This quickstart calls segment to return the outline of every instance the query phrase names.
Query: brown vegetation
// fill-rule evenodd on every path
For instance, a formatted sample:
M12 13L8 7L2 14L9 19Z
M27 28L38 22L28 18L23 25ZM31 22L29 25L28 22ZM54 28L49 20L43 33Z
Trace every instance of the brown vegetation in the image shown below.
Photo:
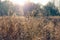
M60 22L60 19L58 19L46 18L44 17L36 18L32 17L28 19L29 18L21 17L23 18L19 17L0 17L0 40L60 40L60 24L59 26Z

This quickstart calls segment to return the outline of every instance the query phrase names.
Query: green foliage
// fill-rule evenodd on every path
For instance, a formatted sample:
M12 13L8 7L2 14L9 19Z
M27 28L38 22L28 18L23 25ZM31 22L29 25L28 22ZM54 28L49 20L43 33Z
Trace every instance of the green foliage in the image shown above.
M53 3L49 2L47 5L43 6L40 4L36 4L32 3L24 4L27 6L22 7L18 5L13 5L11 2L6 0L7 1L1 2L0 3L0 16L5 16L3 15L8 16L10 16L14 14L18 15L20 15L18 16L23 15L24 12L24 15L33 17L44 16L60 16L59 10L58 9ZM22 11L23 11L23 12L22 13Z
M7 1L4 1L0 3L0 16L9 16L10 15L11 16L14 12L13 8L14 8L13 4L11 2Z
M44 7L45 11L46 9L47 16L56 16L60 15L58 8L52 3L50 2L45 6Z

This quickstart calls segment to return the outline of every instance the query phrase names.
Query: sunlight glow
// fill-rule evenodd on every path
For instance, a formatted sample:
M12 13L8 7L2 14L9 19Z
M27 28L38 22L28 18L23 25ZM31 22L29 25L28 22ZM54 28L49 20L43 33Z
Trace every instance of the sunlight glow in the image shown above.
M24 5L26 2L26 0L9 0L15 4Z
M4 1L6 0L2 0L0 1Z
M30 2L37 3L40 1L38 0L30 0Z
M9 0L15 4L23 5L27 2L39 3L43 5L45 5L51 0Z

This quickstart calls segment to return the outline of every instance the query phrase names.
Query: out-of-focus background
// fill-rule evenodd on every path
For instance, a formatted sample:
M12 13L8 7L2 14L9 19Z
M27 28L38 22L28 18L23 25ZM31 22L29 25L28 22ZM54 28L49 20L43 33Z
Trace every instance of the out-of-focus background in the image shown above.
M60 0L0 0L0 40L60 40Z
M35 14L33 13L31 13L35 11L36 16L39 14L43 14L45 16L60 16L60 0L55 1L57 0L0 0L0 16L14 16L12 15L23 16L21 15L25 16L30 14L33 15ZM37 12L37 13L36 14L36 12Z

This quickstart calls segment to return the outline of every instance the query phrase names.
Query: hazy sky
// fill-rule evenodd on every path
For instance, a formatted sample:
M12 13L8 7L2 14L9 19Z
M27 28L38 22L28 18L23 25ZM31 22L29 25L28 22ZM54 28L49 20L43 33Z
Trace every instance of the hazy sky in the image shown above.
M28 2L39 3L43 5L46 5L49 1L53 1L54 0L10 0L11 2L22 5L26 3L26 1ZM59 6L59 0L55 0L55 5ZM1 0L3 1L5 0Z
M40 3L44 5L48 3L50 0L31 0L31 2L38 3Z
M51 0L9 0L12 1L14 3L22 4L23 3L26 1L28 1L36 3L42 3L40 4L45 5ZM5 0L1 0L3 1Z

